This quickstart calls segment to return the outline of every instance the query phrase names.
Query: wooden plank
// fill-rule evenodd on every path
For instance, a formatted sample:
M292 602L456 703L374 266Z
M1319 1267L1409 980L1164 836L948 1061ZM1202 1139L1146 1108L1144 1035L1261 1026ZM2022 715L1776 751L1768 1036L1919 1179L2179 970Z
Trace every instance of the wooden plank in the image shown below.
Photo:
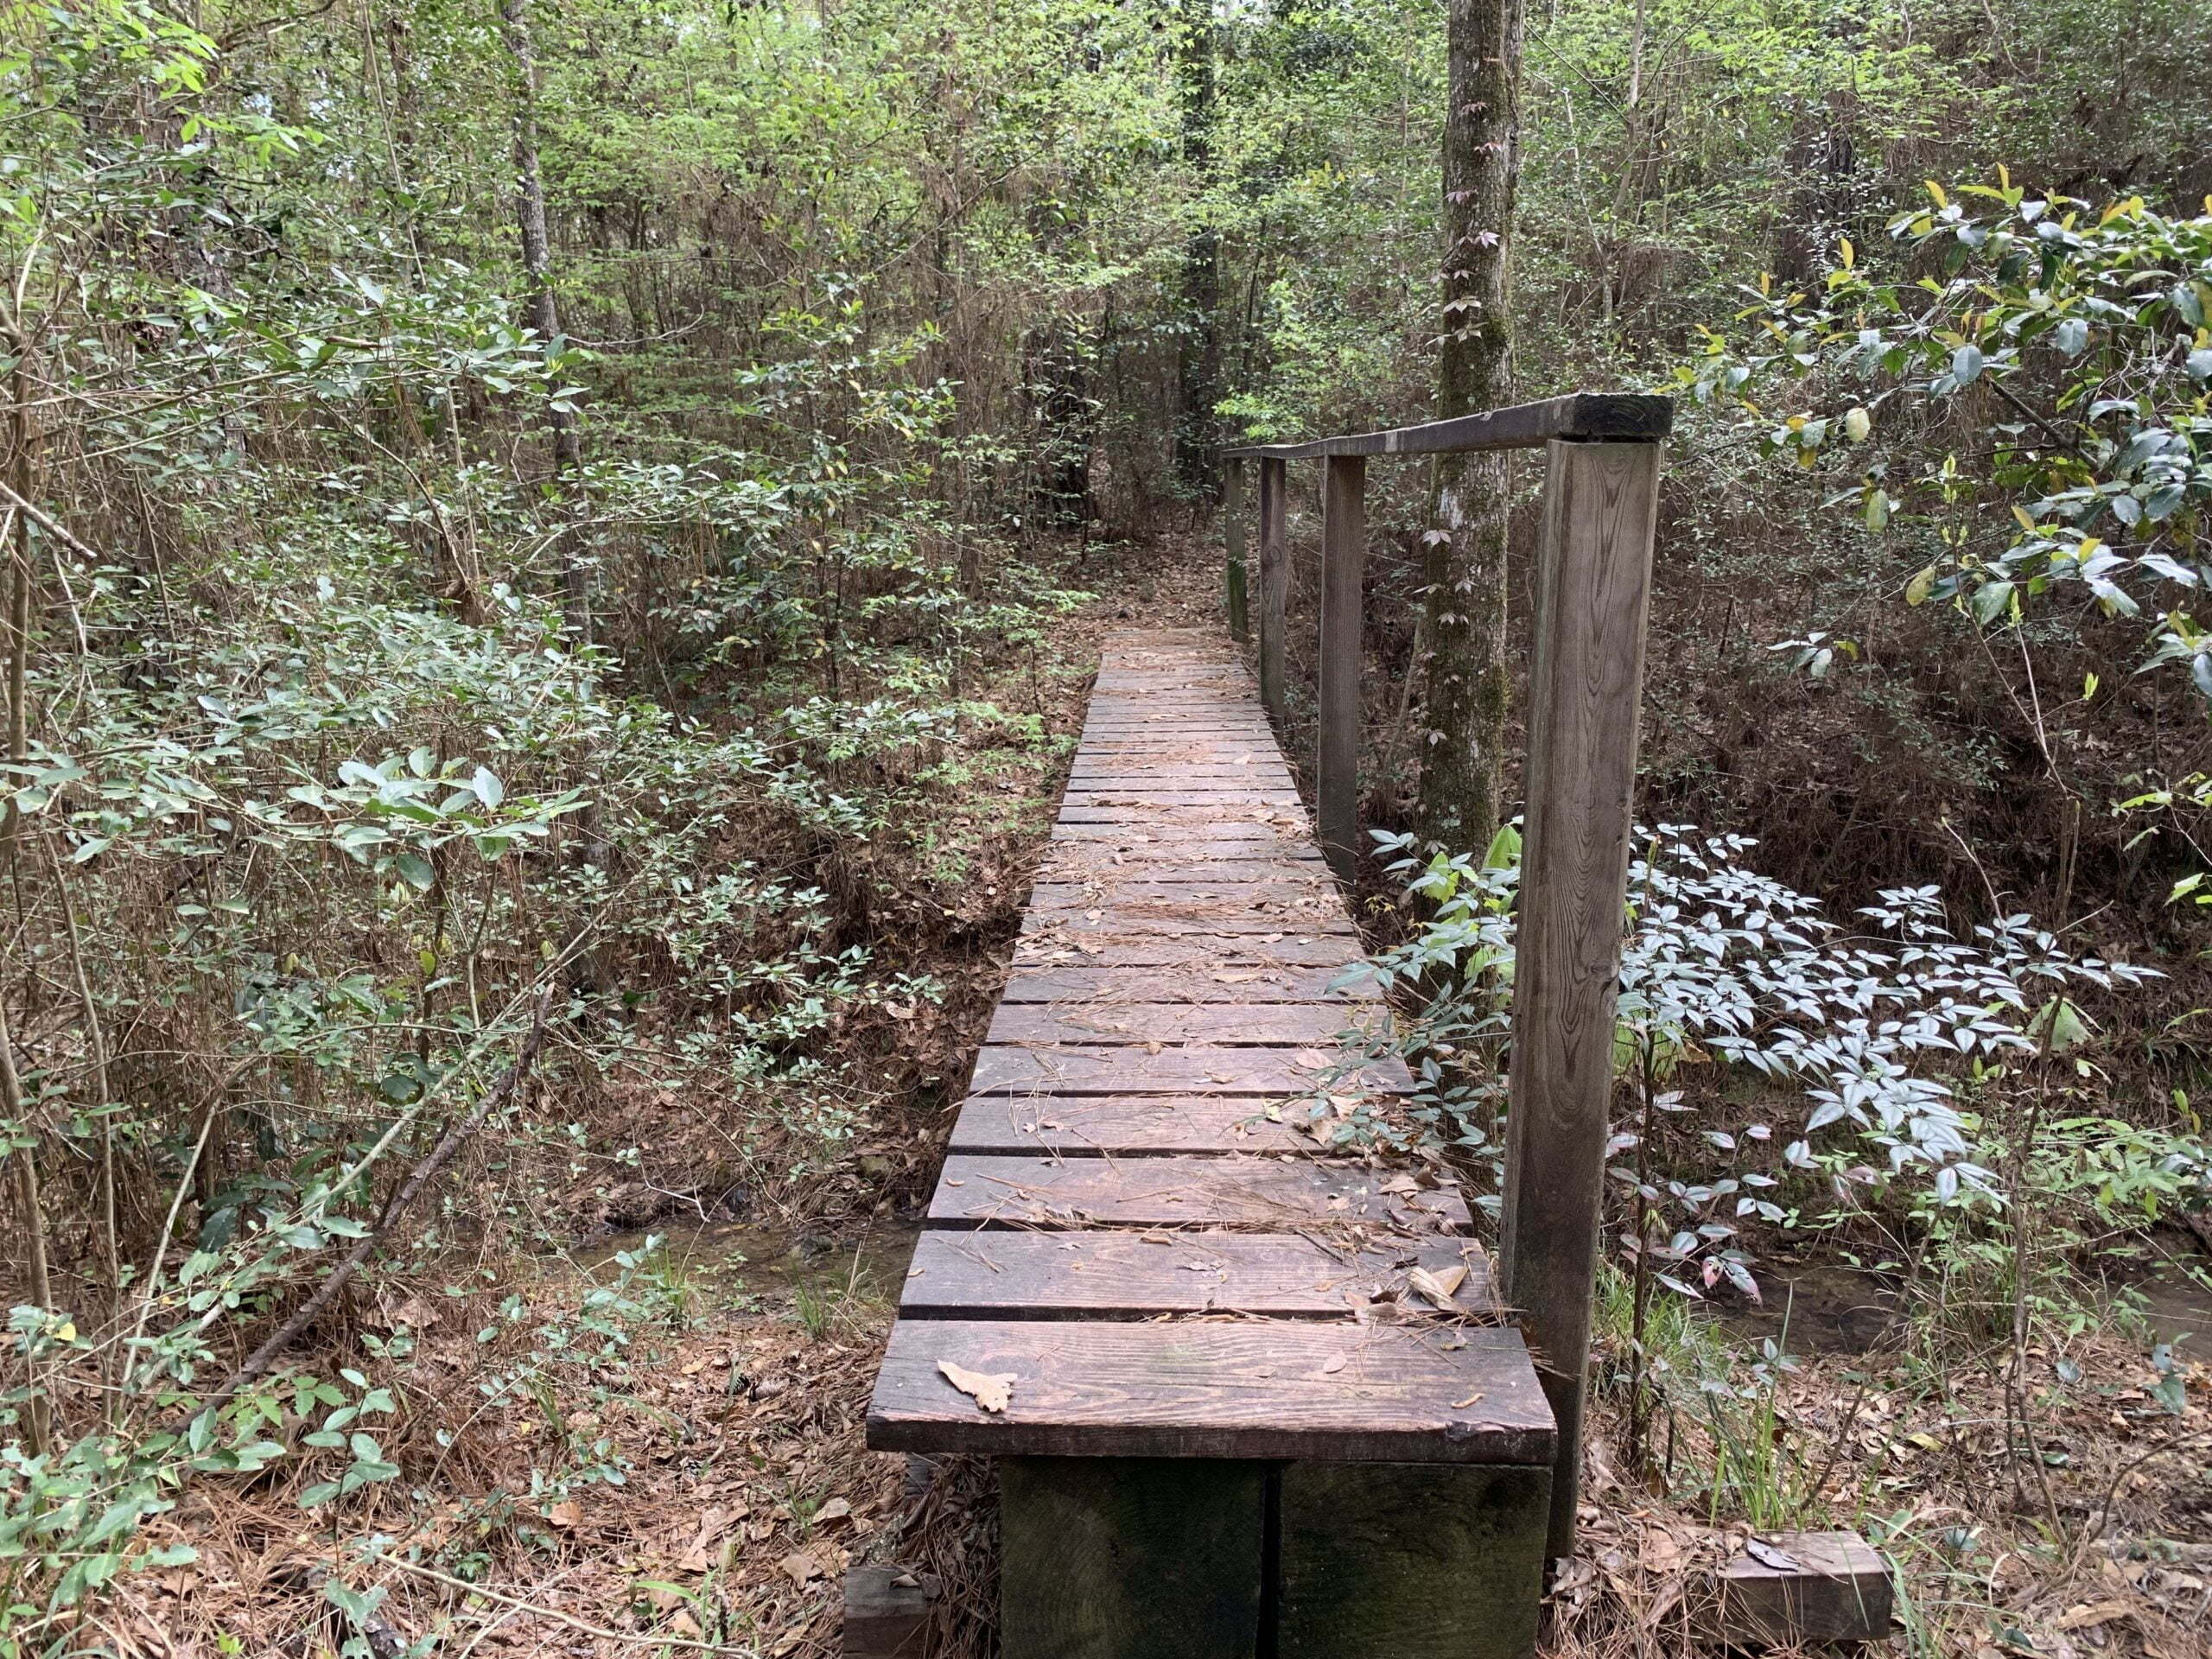
M1294 790L1272 790L1244 784L1218 790L1168 788L1149 785L1135 788L1081 788L1071 785L1063 797L1065 805L1115 806L1125 808L1200 807L1215 810L1261 807L1300 808L1303 801Z
M1188 1044L1154 1052L1137 1045L1068 1044L1052 1047L985 1046L978 1053L969 1092L1065 1095L1173 1093L1278 1096L1314 1093L1325 1083L1332 1092L1385 1094L1410 1093L1412 1083L1402 1063L1392 1058L1352 1069L1338 1069L1344 1059L1334 1045L1301 1047Z
M1128 854L1147 849L1154 856L1181 856L1188 850L1205 849L1205 855L1245 857L1262 849L1271 855L1305 859L1319 858L1318 850L1302 833L1302 824L1296 819L1167 819L1165 815L1141 823L1101 814L1104 822L1089 823L1063 819L1055 826L1052 840L1057 842L1107 843Z
M1176 790L1210 792L1254 789L1278 792L1294 790L1287 768L1276 761L1202 765L1180 756L1159 760L1118 759L1100 768L1079 765L1071 772L1066 787L1092 791L1154 789L1167 785Z
M1189 1004L1262 1005L1274 1002L1299 1003L1325 998L1334 1001L1379 1001L1379 990L1370 976L1337 988L1348 964L1339 963L1319 967L1270 965L1210 958L1184 964L1133 967L1090 965L1079 953L1069 953L1073 959L1067 963L1018 966L1007 982L1001 1001L1007 1005L1128 1000L1171 996Z
M1385 1463L1326 1463L1308 1460L1287 1465L1281 1476L1276 1654L1280 1659L1525 1659L1534 1649L1543 1589L1545 1529L1551 1479L1547 1469Z
M1363 672L1363 594L1365 546L1364 461L1356 457L1332 457L1326 462L1316 777L1316 819L1323 853L1340 880L1351 881L1357 861L1357 772Z
M1409 455L1540 447L1554 441L1656 441L1670 431L1674 401L1663 396L1581 392L1530 404L1411 426L1289 444L1241 446L1224 452L1225 456L1261 458L1263 472L1268 463L1327 456Z
M1314 1239L1291 1235L1091 1232L1067 1234L997 1231L978 1234L925 1233L918 1243L902 1294L900 1317L996 1319L1132 1319L1212 1313L1341 1320L1373 1304L1402 1304L1426 1315L1432 1304L1412 1287L1408 1275L1418 1266L1434 1274L1465 1268L1454 1301L1467 1318L1497 1318L1486 1258L1473 1242L1441 1240L1386 1249L1334 1250Z
M1258 627L1258 682L1262 708L1280 724L1285 716L1285 628L1289 574L1287 526L1287 468L1282 460L1272 457L1262 460L1259 469L1258 540L1259 543L1260 611Z
M1324 874L1319 859L1301 861L1285 857L1175 859L1157 856L1148 859L1129 855L1065 852L1055 848L1048 852L1039 871L1039 882L1099 881L1122 879L1166 886L1206 886L1245 880L1261 882L1317 880Z
M1206 938L1296 938L1301 939L1337 938L1357 955L1358 937L1346 916L1253 912L1243 915L1148 917L1141 913L1092 915L1089 910L1035 910L1025 913L1021 938L1055 938L1064 942Z
M1524 1314L1560 1427L1560 1462L1553 1484L1550 1554L1572 1554L1580 1464L1580 1438L1614 1056L1614 1011L1636 771L1637 737L1660 465L1658 445L1554 443L1549 446L1530 713L1502 1235L1504 1292Z
M1470 1224L1466 1205L1456 1192L1434 1189L1409 1194L1380 1192L1384 1177L1375 1171L1323 1164L1313 1159L1177 1156L1125 1160L1027 1158L963 1154L948 1158L925 1220L930 1226L1128 1227L1210 1225L1277 1231L1338 1225L1374 1227L1417 1235L1425 1231L1465 1231Z
M1298 1127L1311 1122L1315 1103L1286 1096L988 1094L969 1096L963 1104L948 1145L949 1153L994 1156L1141 1157L1267 1152L1313 1152L1318 1143Z
M1517 1331L1491 1325L1452 1328L1225 1320L1058 1322L906 1319L894 1325L868 1417L867 1444L872 1450L1111 1458L1167 1457L1548 1465L1556 1449L1553 1424ZM939 1362L1014 1379L1006 1411L987 1414L940 1373Z
M1204 969L1237 971L1253 968L1350 969L1363 962L1356 940L1339 935L1213 932L1162 933L1147 936L1091 938L1054 931L1018 939L1014 959L1018 966L1090 965L1103 968Z
M1378 1001L1237 1004L1218 1002L1093 1001L1001 1004L984 1039L986 1045L1084 1045L1210 1044L1333 1046L1346 1030L1385 1033L1389 1027L1388 1008Z
M1249 1460L1014 1457L999 1463L1000 1608L998 1650L1005 1659L1258 1659L1263 1589L1267 1469Z
M1343 898L1317 868L1302 872L1287 864L1279 874L1230 881L1186 873L1184 880L1164 880L1141 869L1114 869L1070 880L1040 880L1028 893L1028 902L1041 909L1094 909L1099 905L1141 909L1168 904L1184 909L1228 905L1251 912L1326 913L1333 920L1351 920Z

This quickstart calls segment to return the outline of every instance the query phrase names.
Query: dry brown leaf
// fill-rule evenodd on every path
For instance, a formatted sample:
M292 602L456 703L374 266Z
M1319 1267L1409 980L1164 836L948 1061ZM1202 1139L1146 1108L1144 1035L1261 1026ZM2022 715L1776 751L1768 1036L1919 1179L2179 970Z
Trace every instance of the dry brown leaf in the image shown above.
M2133 1618L2134 1610L2127 1604L2114 1599L2076 1605L2052 1621L2052 1629L2066 1631Z
M939 1361L938 1370L954 1387L974 1399L978 1408L988 1414L1003 1413L1009 1406L1012 1389L1017 1379L1017 1374L986 1374L968 1370L950 1361Z
M580 1525L584 1518L581 1504L574 1500L563 1500L553 1504L547 1512L547 1520L557 1529L570 1530Z
M813 1579L823 1575L823 1570L820 1560L810 1553L798 1552L783 1558L778 1566L797 1586L804 1587Z
M1408 1283L1415 1292L1440 1308L1448 1311L1456 1311L1453 1296L1467 1278L1467 1268L1463 1265L1454 1265L1434 1269L1415 1268L1408 1274Z

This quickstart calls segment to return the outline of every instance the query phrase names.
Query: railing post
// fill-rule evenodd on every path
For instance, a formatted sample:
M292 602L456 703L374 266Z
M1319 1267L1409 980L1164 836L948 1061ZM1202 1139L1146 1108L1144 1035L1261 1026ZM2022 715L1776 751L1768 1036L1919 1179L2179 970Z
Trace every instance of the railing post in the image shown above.
M1228 624L1231 639L1242 644L1249 636L1247 577L1243 517L1243 459L1233 456L1225 460L1224 493L1222 510L1225 556L1225 587Z
M1319 719L1316 790L1319 839L1324 854L1340 880L1351 880L1357 858L1357 766L1361 709L1363 562L1365 550L1364 460L1357 456L1327 459L1324 502L1323 569L1319 664Z
M1267 711L1279 725L1284 721L1285 626L1288 579L1287 534L1287 461L1278 457L1262 456L1259 471L1259 555L1260 603L1258 658L1261 696Z
M1611 1084L1617 980L1623 939L1639 709L1661 454L1658 442L1580 442L1549 441L1532 674L1501 1245L1503 1294L1519 1313L1559 1427L1548 1553L1554 1560L1573 1553L1582 1421Z

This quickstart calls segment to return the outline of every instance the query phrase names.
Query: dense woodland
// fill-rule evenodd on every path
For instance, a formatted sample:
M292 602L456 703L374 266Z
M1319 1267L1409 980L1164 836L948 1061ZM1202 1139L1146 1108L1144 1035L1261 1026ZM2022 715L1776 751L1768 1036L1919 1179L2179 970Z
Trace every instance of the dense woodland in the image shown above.
M905 1539L956 1586L983 1581L988 1498L912 1505L859 1446L855 1416L898 1274L868 1253L925 1188L1058 789L1101 620L1218 620L1223 445L1375 427L1582 388L1673 391L1621 1033L1620 1141L1591 1542L1554 1592L1551 1650L1654 1654L1702 1529L1857 1524L1900 1567L1913 1654L2195 1653L2212 1637L2212 1350L2176 1331L2212 1327L2211 999L2212 3L2094 0L0 0L0 538L8 549L0 1111L8 1326L0 1375L0 1654L831 1652L837 1567ZM1518 668L1535 469L1490 461L1373 474L1362 900L1426 1089L1408 1117L1344 1131L1491 1168L1510 956ZM1294 757L1308 753L1318 502L1294 498ZM1827 1344L1784 1311L1843 1277L1880 1328ZM988 1651L988 1596L947 1618L945 1651Z

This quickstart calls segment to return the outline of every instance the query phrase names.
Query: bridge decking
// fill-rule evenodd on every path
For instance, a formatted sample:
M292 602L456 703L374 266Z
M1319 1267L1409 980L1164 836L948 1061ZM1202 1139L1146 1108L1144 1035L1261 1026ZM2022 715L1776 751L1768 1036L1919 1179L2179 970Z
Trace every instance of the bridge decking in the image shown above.
M909 1275L871 1417L870 1443L887 1449L1133 1456L1209 1455L1542 1462L1552 1426L1515 1333L1500 1346L1460 1327L1491 1313L1490 1278L1462 1197L1433 1165L1392 1169L1325 1144L1331 1125L1363 1099L1411 1089L1397 1061L1352 1068L1341 1035L1389 1017L1373 988L1332 986L1362 948L1246 671L1224 643L1194 632L1117 637L1108 643L1054 836L1032 896L1003 999L978 1058ZM1015 1378L1008 1409L988 1414L946 1381L938 1362ZM1418 1266L1447 1286L1465 1268L1449 1312L1408 1286ZM1161 1319L1224 1320L1209 1334L1185 1324L1131 1324ZM1300 1330L1225 1322L1301 1320Z

